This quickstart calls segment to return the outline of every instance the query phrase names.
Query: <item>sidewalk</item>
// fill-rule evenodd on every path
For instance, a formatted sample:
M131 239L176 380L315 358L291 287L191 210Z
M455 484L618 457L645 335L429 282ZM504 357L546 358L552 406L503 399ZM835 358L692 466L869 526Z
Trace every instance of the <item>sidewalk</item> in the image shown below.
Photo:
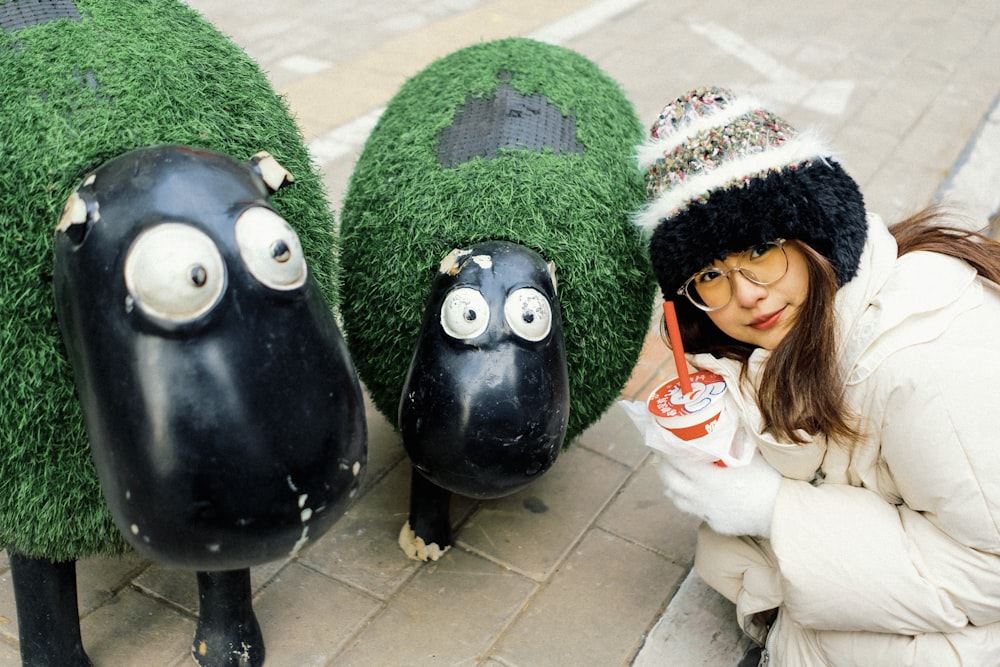
M694 0L407 0L195 1L191 3L258 60L295 112L328 184L333 207L339 209L355 157L381 110L405 79L438 57L475 42L513 35L531 36L571 47L592 59L620 82L647 126L667 101L701 84L727 85L765 98L796 127L820 127L866 195L867 206L892 221L925 205L943 191L963 201L984 220L1000 207L1000 115L996 103L1000 83L1000 2L912 0L822 2ZM663 496L651 456L622 410L615 406L571 447L542 478L521 493L495 501L454 500L457 545L436 563L408 561L395 542L407 515L409 466L397 434L369 405L370 458L366 481L358 500L335 526L294 558L254 569L255 608L264 633L269 665L280 667L446 665L505 667L662 665L696 667L734 666L746 644L735 625L733 607L690 574L696 521L676 511ZM195 576L133 559L81 561L78 571L84 645L97 667L186 666L198 611ZM672 362L654 328L623 399L643 399L654 385L672 374ZM16 617L7 558L0 553L0 666L18 665Z

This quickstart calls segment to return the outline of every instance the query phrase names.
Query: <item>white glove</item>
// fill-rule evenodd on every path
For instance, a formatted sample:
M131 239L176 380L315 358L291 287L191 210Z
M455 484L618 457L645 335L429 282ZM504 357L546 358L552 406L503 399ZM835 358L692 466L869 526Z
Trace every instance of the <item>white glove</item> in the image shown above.
M700 518L718 533L737 536L750 535L768 538L776 499L782 476L757 453L747 465L740 467L724 467L677 457L662 456L658 471L665 486L664 493L678 509Z

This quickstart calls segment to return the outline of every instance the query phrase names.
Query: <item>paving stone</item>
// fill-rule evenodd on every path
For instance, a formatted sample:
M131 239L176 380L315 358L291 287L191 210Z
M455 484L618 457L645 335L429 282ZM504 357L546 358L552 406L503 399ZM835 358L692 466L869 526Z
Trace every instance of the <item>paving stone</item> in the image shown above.
M426 665L477 665L494 640L515 617L536 588L536 584L530 580L482 558L453 548L438 561L424 565L406 588L395 597L392 604L381 612L334 662L339 667L383 665L417 666Z
M184 610L196 618L199 610L199 597L197 583L197 576L195 572L168 567L154 563L135 578L134 583L142 592L152 597L164 600Z
M299 667L320 666L328 664L330 660L364 625L380 607L377 601L347 586L297 563L285 567L255 600L255 610L262 629L269 665L284 665Z
M868 191L871 195L866 195L866 204L871 211L878 212L886 222L890 224L918 211L932 202L936 187L947 173L945 166L937 167L921 164L901 164L895 161L889 161L877 172L868 183Z
M302 556L303 562L331 577L358 587L376 598L384 600L396 592L418 567L418 562L407 558L397 543L398 534L408 517L409 462L401 462L344 515L325 535L317 540Z
M361 487L362 494L406 457L399 434L383 415L376 410L367 392L364 391L365 409L368 437L368 461Z
M841 164L851 174L866 195L866 204L871 212L880 212L880 208L874 201L875 196L870 190L870 184L872 180L886 162L889 156L899 143L899 139L876 128L859 123L850 123L841 129L835 140L843 144L856 147L841 158Z
M662 483L656 469L656 456L650 456L596 521L598 527L657 552L680 565L689 565L693 554L699 520L676 509L664 495Z
M151 665L168 665L189 653L195 630L196 622L164 604L159 603L135 590L125 589L81 621L81 630L84 647L96 667L147 667Z
M285 567L295 560L291 557L256 566L251 568L251 588L255 595L265 586Z
M82 615L89 613L108 601L130 581L150 566L150 562L135 553L131 553L120 558L108 559L85 559L76 563L78 604Z
M401 0L394 2L376 0L360 3L349 0L330 0L323 2L308 0L292 0L278 4L265 0L248 0L240 4L240 10L234 13L232 4L221 0L197 0L190 4L218 25L224 26L228 33L254 57L263 62L274 62L296 53L319 54L333 61L341 61L356 57L398 34L399 30L392 20L393 15L402 14L423 16L428 20L439 20L448 16L468 11L482 4L481 0L466 0L462 2L422 2L418 0ZM270 70L277 84L294 78L294 74Z
M749 638L742 634L735 619L735 606L712 589L693 572L687 576L665 612L647 637L632 663L631 667L660 667L667 665L678 667L734 667L751 643Z
M530 0L493 0L466 11L429 24L422 29L397 34L374 44L356 57L337 63L325 72L288 81L279 88L294 109L306 139L311 140L324 132L385 103L407 79L435 60L460 47L491 39L526 33L587 3L582 0L553 0L544 4ZM399 14L401 8L393 8L391 15ZM265 54L274 59L276 54L272 51ZM345 97L344 90L350 90L352 94Z
M458 544L538 581L546 579L582 536L628 476L628 469L581 447L563 452L550 470L522 491L503 498L483 503L457 534Z
M399 531L408 519L411 466L405 455L379 483L351 507L329 532L303 552L302 561L330 576L358 587L377 598L385 599L397 590L412 574L419 562L407 558L398 544ZM456 533L478 505L476 500L453 494L451 504L451 517L453 529Z
M958 125L964 135L972 137L979 128L983 118L978 115L978 109L973 109L973 103L964 92L950 84L943 89L946 94L932 101L913 127L913 131L902 139L892 159L904 162L917 162L940 170L944 167L950 167L958 162L967 144L954 142L954 138L938 131L943 126Z
M502 637L492 652L503 664L530 667L577 665L624 665L639 646L648 627L646 620L662 609L686 573L686 569L650 551L603 531L596 530L589 533L543 589L528 604L515 623Z
M5 665L11 667L15 667L20 664L20 656L18 647L5 641L0 638L0 665Z
M592 426L579 436L573 447L580 446L608 457L633 469L642 463L650 451L640 440L638 431L629 417L619 405L613 404L597 423Z

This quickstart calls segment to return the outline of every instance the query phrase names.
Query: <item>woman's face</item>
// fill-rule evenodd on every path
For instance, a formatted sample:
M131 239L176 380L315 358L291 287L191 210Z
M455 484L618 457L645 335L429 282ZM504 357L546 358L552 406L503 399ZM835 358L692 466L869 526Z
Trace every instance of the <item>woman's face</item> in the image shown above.
M771 284L764 286L749 281L738 270L731 273L733 297L725 307L705 313L722 332L735 339L753 346L771 350L779 344L791 328L808 292L809 286L808 268L803 254L794 243L787 243L784 248L788 261L788 267L784 276ZM737 255L733 254L723 260L727 267L735 267Z

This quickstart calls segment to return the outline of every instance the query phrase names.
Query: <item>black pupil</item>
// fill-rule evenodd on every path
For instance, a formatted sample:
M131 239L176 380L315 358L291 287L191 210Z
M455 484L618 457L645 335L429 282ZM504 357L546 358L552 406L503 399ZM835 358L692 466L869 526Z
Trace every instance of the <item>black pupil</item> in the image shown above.
M272 246L272 257L279 262L283 262L289 260L290 252L288 245L282 240L277 240Z
M477 314L475 310L470 309L466 311L465 316L466 321L471 322L475 321L477 318Z
M203 287L207 281L207 273L205 269L202 265L193 265L190 269L190 278L193 285L197 287Z

